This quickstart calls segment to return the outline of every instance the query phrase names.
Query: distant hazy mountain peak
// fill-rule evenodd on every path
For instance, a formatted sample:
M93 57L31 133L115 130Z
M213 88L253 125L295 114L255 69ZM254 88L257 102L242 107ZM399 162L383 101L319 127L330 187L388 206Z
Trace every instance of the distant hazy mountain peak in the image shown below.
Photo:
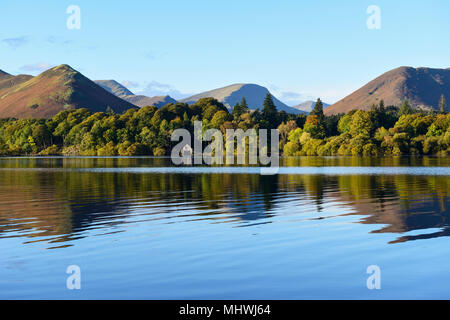
M193 104L200 99L210 97L214 98L222 103L231 110L236 103L240 103L244 96L250 109L254 110L258 108L262 109L264 99L269 91L267 88L256 84L248 83L236 83L224 87L211 90L183 99L181 101L189 104ZM289 107L271 94L275 105L280 112L282 110L288 113L304 113L302 111Z
M115 95L121 98L128 96L134 95L134 93L132 92L127 88L125 86L114 80L96 80L95 82L106 90Z
M317 101L309 100L308 100L292 107L293 108L309 113L314 109L316 102ZM330 104L328 104L322 101L324 109L330 106Z
M140 107L149 106L154 106L159 108L166 105L170 103L176 103L177 101L168 95L162 96L156 96L150 97L143 95L130 95L132 96L128 96L124 97L125 100L131 103Z
M176 103L177 101L171 97L167 95L163 96L158 96L150 97L143 95L136 95L126 88L125 86L114 80L96 80L95 82L109 92L139 107L150 106L154 106L159 108L167 104L172 103Z

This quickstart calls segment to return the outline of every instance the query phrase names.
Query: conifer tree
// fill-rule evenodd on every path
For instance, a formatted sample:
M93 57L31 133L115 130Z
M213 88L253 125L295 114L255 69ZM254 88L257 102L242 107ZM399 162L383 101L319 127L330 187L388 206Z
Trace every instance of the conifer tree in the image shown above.
M442 93L439 104L439 108L438 108L440 113L445 114L446 112L446 100L444 95Z
M242 109L241 105L237 102L233 108L232 113L233 116L235 120L239 119L239 117L240 117L242 113Z
M247 104L247 102L244 96L241 101L241 104L240 104L242 112L245 113L249 112L249 108Z
M410 105L408 100L405 99L399 109L399 116L406 115L414 113L413 112L411 105Z
M323 122L325 117L323 111L323 104L320 98L318 98L313 109L310 114L311 115L316 115L321 123L322 122Z
M385 112L385 107L384 100L381 100L379 104L379 111L381 112Z
M277 110L272 98L272 95L269 93L267 93L263 105L262 115L263 121L265 121L264 125L268 128L275 128L278 126L277 119Z

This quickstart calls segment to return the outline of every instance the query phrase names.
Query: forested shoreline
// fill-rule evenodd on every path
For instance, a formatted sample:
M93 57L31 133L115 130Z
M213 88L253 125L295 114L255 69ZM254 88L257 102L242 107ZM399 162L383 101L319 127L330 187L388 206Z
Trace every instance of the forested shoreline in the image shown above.
M230 112L223 104L212 98L204 98L191 105L181 103L169 104L159 109L152 106L127 110L122 114L116 114L112 111L92 113L87 109L64 110L50 119L0 119L0 155L5 156L45 155L116 156L131 156L144 155L159 156L170 155L171 149L177 142L171 142L171 135L174 130L184 128L193 133L195 121L202 121L204 131L213 128L221 130L225 134L226 129L278 129L280 134L280 150L284 156L320 156L343 155L363 156L404 155L450 155L450 114L446 113L445 98L441 98L439 111L414 110L406 100L399 106L385 106L383 100L368 111L354 110L346 114L328 116L324 115L322 102L318 99L312 112L308 115L295 115L277 111L270 95L267 95L261 110L250 111L244 98Z

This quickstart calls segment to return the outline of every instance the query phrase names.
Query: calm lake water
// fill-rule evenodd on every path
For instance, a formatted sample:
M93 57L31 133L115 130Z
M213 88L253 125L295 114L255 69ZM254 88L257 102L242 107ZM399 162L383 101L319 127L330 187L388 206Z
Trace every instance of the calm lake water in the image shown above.
M450 158L284 158L278 175L262 176L257 167L172 167L168 158L0 158L0 299L347 299L450 298ZM70 264L81 267L81 290L66 289L67 268ZM368 290L366 267L377 264L381 270L381 290Z

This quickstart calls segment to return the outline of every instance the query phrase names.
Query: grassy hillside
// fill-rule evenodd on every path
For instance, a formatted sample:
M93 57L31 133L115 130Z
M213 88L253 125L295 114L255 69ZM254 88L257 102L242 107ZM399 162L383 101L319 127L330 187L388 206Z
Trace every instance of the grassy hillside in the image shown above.
M18 76L13 78L9 78L0 82L0 116L3 118L9 117L24 118L48 118L53 116L63 110L80 108L84 107L94 112L103 111L110 109L120 113L135 106L130 103L123 100L108 92L90 80L74 69L67 65L60 65L60 66L50 69L35 77L23 76Z
M401 67L390 71L373 80L358 90L326 109L325 113L329 115L348 112L355 109L369 110L372 105L384 100L385 105L400 105L403 100L407 99L413 107L423 109L437 109L440 97L443 93L447 98L450 98L450 69L413 68L411 67Z

